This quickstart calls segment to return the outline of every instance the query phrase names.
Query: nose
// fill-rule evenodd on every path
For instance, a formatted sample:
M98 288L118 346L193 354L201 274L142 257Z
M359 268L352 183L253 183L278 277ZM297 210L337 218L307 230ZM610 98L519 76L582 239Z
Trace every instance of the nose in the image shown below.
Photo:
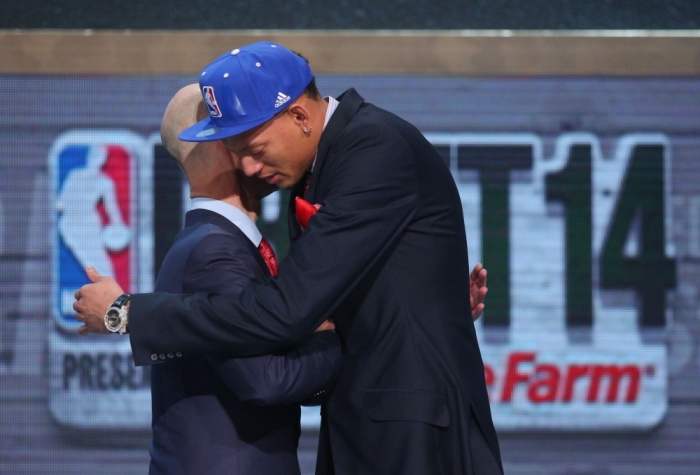
M243 171L245 175L251 177L259 174L263 167L262 163L253 159L253 158L249 156L245 156L240 159L239 164L239 168Z

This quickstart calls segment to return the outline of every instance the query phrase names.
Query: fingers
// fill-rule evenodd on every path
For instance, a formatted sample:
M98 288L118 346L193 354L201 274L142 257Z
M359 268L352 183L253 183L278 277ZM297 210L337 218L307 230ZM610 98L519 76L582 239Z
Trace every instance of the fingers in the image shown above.
M477 263L470 274L470 282L472 285L475 284L479 286L484 286L487 281L487 271L481 263Z
M99 281L102 276L100 275L98 271L91 266L86 266L85 270L90 281L94 283Z
M75 315L75 320L84 324L79 327L78 328L78 333L81 335L87 335L91 332L87 324L85 316L82 313L78 312Z
M473 295L471 301L472 308L473 308L478 305L483 305L488 289L485 287L480 287Z
M82 313L78 312L75 315L75 320L84 324L79 327L78 326L78 331L79 335L87 335L91 332L87 324L85 316Z
M473 278L477 278L483 268L483 266L481 263L477 263L474 267L471 273L471 277Z
M480 285L485 286L487 281L487 270L482 268L478 275L478 280Z
M326 331L330 331L335 330L335 326L333 322L329 319L330 320L325 320L315 331L315 332Z
M472 315L473 321L477 321L483 313L484 308L484 304L479 304L474 308L472 310Z
M471 308L473 321L476 321L482 314L485 307L483 302L489 289L485 285L485 276L482 284L478 285L473 284L470 289L471 304ZM485 268L480 272L485 273Z

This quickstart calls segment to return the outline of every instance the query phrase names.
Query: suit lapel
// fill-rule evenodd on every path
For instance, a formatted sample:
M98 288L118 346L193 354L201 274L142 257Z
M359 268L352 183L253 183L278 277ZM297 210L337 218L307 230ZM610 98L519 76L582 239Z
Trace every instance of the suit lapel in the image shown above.
M338 97L339 104L328 123L322 134L317 153L312 179L307 196L307 201L314 202L315 195L314 192L316 188L328 153L331 146L336 140L338 136L356 115L359 108L364 103L364 99L360 96L354 88L351 88Z
M295 201L296 197L303 196L305 177L300 182L293 186L291 190L288 206L288 213L287 213L289 237L291 242L295 241L302 233L300 226L296 218L295 209Z
M305 198L312 203L318 201L315 192L326 157L332 144L340 133L349 123L353 119L364 100L354 88L350 88L338 97L339 104L325 128L322 134L318 149L311 182ZM289 204L288 223L290 242L296 240L302 232L295 215L295 198L304 194L305 178L304 178L292 188Z

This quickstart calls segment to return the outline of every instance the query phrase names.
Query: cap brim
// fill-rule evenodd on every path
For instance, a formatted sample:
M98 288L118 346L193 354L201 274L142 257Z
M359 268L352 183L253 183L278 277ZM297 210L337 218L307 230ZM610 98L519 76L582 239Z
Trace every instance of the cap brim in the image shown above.
M210 117L206 118L181 132L178 136L180 140L190 142L203 142L214 141L238 135L266 122L274 117L274 115L248 123L231 126L219 126L213 123Z

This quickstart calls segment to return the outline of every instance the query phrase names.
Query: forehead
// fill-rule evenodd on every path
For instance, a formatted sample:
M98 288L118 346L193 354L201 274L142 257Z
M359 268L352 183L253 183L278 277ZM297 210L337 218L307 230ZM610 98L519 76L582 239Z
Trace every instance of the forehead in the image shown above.
M275 128L276 118L274 118L269 121L248 131L238 135L224 139L222 141L226 147L235 152L240 152L256 146L266 144L275 138Z
M259 134L252 134L253 130L248 132L231 137L222 140L222 143L229 149L235 152L240 152L254 146L261 141Z

